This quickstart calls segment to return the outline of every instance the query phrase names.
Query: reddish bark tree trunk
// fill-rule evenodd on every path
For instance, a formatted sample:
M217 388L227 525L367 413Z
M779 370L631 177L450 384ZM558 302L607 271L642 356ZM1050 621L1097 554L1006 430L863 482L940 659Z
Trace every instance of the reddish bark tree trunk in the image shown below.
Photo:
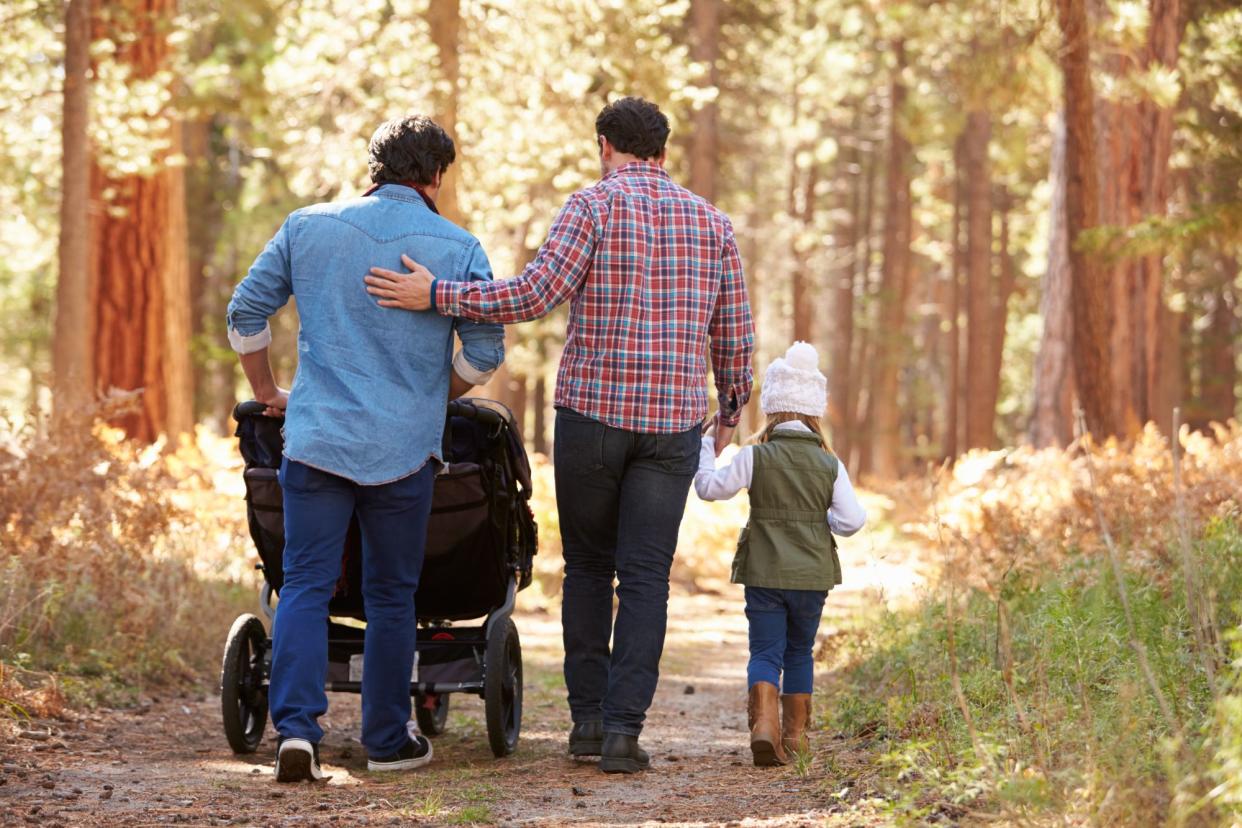
M94 222L91 231L91 262L97 287L93 333L97 389L142 390L140 409L119 422L130 437L151 442L162 432L174 437L193 429L193 383L189 358L190 332L190 297L187 260L184 179L182 167L168 164L165 159L181 154L180 124L174 112L168 111L170 148L151 174L113 177L96 162L90 176ZM177 5L171 0L124 3L126 25L134 38L119 40L118 58L128 64L134 78L145 79L170 68L174 55L166 35Z
M1057 0L1057 14L1063 38L1061 66L1064 77L1064 102L1066 125L1066 216L1071 284L1075 377L1077 390L1088 429L1100 438L1119 433L1114 403L1112 374L1110 368L1109 333L1113 318L1110 274L1084 252L1078 242L1082 232L1097 225L1099 212L1093 112L1094 95L1090 69L1090 48L1085 0Z
M1146 422L1155 421L1166 430L1171 426L1171 409L1177 400L1167 399L1167 384L1163 382L1163 261L1160 253L1119 260L1112 268L1115 315L1112 340L1112 361L1118 420L1125 434L1132 435ZM1168 175L1174 108L1159 106L1149 98L1133 102L1099 101L1101 223L1123 228L1166 213L1169 194ZM1150 0L1147 40L1137 54L1117 53L1109 62L1114 75L1124 79L1156 68L1175 69L1185 21L1180 0Z

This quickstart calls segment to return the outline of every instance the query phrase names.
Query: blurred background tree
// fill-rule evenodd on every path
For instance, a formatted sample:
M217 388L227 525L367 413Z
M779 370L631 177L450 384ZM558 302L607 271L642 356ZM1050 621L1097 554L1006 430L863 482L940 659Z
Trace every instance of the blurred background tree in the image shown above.
M1225 0L1005 0L905 0L639 0L632 2L465 0L164 0L155 3L13 0L0 15L0 205L0 405L12 414L77 406L94 395L142 389L142 410L122 424L139 441L186 431L201 422L223 431L231 404L244 390L224 336L223 309L234 284L287 212L310 202L358 195L366 186L365 143L379 121L407 111L431 112L456 136L460 154L443 197L443 209L482 239L499 278L517 273L534 253L565 196L598 177L592 119L607 99L634 93L659 102L674 123L668 163L674 178L719 204L735 221L758 326L757 370L797 337L819 345L831 383L832 442L852 469L889 478L973 448L1070 440L1072 407L1082 405L1094 432L1130 437L1148 420L1167 430L1177 404L1197 428L1237 415L1239 252L1242 224L1242 11ZM514 407L536 449L547 450L551 391L565 327L563 313L508 331L510 359L485 392ZM293 376L295 307L275 321L279 374Z

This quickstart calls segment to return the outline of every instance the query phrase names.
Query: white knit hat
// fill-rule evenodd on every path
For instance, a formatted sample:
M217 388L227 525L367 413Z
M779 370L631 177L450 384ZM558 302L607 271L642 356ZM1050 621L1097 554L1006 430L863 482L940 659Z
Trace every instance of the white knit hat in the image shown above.
M763 381L760 400L761 411L766 415L781 412L797 413L817 417L824 415L827 403L826 377L818 370L818 354L813 345L798 340L787 351L784 357L775 359L768 368Z

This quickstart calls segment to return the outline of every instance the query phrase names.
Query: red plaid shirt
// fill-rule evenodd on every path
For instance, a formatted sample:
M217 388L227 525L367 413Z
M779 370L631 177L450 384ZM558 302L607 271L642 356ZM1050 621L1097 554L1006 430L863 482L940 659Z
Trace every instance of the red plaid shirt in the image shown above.
M539 319L568 299L571 304L565 347L558 374L555 403L620 429L643 433L675 433L702 423L708 411L705 356L708 340L723 423L735 426L752 389L753 324L731 221L708 202L674 183L659 164L643 161L626 164L570 197L550 228L545 244L519 277L489 282L435 281L432 292L434 307L443 315L507 324Z

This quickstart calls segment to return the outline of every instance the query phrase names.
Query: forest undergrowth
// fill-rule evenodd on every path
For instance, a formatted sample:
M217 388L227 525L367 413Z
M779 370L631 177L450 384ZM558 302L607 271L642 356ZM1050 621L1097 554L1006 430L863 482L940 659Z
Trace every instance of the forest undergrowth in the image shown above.
M1162 435L1150 429L1132 446L1081 441L1064 451L1020 449L967 455L954 466L898 485L889 495L903 506L904 529L935 550L943 562L937 589L916 608L891 612L880 609L850 632L827 639L820 654L831 665L821 725L872 754L870 783L880 789L899 815L915 820L970 816L1020 821L1055 813L1102 825L1235 825L1242 819L1242 567L1242 522L1237 489L1242 478L1242 429L1235 422L1206 435L1183 431L1176 455Z
M134 701L150 687L197 680L218 670L220 634L242 608L253 609L255 580L250 556L236 555L246 527L239 462L234 483L223 445L205 434L170 451L163 443L141 448L92 414L52 426L32 418L0 432L0 703L13 715L54 715L62 705L121 704Z

